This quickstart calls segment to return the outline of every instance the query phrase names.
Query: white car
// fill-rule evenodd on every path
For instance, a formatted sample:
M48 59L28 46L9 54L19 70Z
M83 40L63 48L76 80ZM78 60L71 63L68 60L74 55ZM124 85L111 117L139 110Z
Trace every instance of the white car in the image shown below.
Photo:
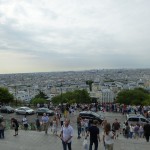
M16 114L22 114L27 115L36 113L34 111L34 110L28 107L20 107L16 109L15 110Z
M128 116L127 114L127 118L126 122L129 122L127 123L135 125L138 124L143 125L147 123L150 123L149 120L142 115L138 114L137 115L133 114L129 114Z

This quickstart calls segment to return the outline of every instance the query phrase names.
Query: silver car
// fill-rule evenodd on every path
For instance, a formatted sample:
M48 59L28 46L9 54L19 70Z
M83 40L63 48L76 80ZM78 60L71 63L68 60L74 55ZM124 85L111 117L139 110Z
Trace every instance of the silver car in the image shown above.
M34 111L34 110L28 107L20 107L16 109L15 110L16 114L22 114L27 115L36 113Z
M138 114L137 115L133 114L129 114L131 115L127 115L127 120L126 121L130 124L136 125L137 124L143 125L147 123L150 123L149 120L142 115Z

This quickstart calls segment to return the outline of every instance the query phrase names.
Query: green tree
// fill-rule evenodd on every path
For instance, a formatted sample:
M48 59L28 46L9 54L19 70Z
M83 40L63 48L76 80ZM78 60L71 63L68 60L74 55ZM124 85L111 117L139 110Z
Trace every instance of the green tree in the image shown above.
M69 103L69 104L77 102L75 103L90 103L91 101L91 99L88 92L85 90L76 90L72 92L61 93L63 94L61 95L59 95L52 98L52 102L55 104L64 103Z
M30 103L34 105L37 105L39 102L39 104L43 104L46 103L46 99L40 98L33 98Z
M39 94L36 95L35 98L47 99L48 97L44 92L40 91L39 90Z
M130 105L128 104L133 105L141 105L146 104L150 101L150 97L148 92L145 90L141 88L135 88L137 89L129 90L124 90L118 93L117 97L116 102L125 104Z
M2 103L6 103L6 104L14 101L14 97L13 94L9 93L8 89L6 88L4 88L0 87L0 102Z

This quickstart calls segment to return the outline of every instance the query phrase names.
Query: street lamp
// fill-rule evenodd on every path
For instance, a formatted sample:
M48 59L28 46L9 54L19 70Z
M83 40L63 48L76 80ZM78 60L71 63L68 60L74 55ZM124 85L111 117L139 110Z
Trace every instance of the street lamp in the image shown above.
M62 80L61 82L61 104L62 102Z

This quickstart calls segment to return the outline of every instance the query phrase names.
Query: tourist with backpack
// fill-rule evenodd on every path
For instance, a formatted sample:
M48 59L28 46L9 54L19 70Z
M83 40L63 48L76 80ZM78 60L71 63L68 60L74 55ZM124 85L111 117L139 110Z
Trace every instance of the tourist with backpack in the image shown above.
M14 136L17 136L18 134L19 123L18 123L17 119L13 118L11 120L12 127L14 128L15 132Z

